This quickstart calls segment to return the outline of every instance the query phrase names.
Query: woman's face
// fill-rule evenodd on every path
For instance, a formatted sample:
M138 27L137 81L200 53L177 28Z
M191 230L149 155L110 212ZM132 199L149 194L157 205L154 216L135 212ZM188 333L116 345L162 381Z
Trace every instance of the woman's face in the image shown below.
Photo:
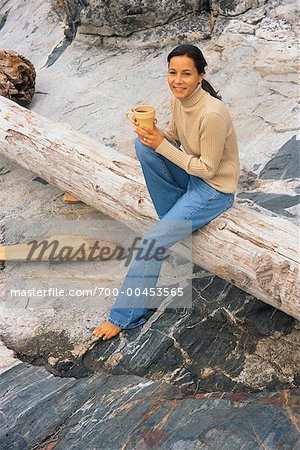
M177 56L170 59L168 70L168 83L170 88L172 92L176 98L181 99L188 97L197 88L198 84L202 81L204 74L198 74L197 70L194 63L193 59L189 58L189 57L185 55L183 56Z

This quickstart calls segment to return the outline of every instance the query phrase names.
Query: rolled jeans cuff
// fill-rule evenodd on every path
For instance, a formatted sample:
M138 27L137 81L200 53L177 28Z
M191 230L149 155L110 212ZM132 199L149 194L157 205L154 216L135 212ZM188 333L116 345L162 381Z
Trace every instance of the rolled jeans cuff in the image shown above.
M113 324L123 329L132 329L138 327L142 325L146 322L146 319L142 317L136 322L135 322L128 324L125 325L120 323L120 322L114 320L109 317L108 319L109 323Z

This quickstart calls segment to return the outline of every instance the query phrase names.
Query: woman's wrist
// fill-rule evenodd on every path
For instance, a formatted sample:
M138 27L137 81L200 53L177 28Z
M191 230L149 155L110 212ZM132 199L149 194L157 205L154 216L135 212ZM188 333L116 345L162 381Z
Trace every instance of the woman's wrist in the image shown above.
M160 132L159 134L155 140L155 147L153 147L156 151L156 147L157 149L161 144L165 138Z

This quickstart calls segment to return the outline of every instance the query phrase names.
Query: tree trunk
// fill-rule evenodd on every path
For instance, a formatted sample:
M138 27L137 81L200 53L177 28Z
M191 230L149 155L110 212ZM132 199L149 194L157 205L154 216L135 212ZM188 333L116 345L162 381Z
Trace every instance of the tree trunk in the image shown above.
M149 223L158 220L145 185L139 162L127 156L104 146L85 136L75 132L70 126L53 123L33 112L27 110L4 98L0 98L0 153L43 178L53 185L76 196L85 203L98 209L108 216L127 225L134 230L144 231L149 228ZM299 287L297 283L299 270L298 247L298 228L292 223L280 217L254 211L244 206L236 205L228 211L194 234L192 254L193 262L267 303L300 320L300 302ZM183 255L188 255L186 244L182 242L173 247Z

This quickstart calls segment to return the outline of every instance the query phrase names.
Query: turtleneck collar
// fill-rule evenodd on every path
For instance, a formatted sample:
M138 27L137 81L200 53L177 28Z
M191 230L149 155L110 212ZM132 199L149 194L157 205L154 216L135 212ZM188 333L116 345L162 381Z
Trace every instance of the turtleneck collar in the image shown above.
M181 99L179 99L180 102L183 107L190 107L194 105L200 101L204 95L206 91L202 88L201 84L199 84L192 94L191 93L188 97Z

